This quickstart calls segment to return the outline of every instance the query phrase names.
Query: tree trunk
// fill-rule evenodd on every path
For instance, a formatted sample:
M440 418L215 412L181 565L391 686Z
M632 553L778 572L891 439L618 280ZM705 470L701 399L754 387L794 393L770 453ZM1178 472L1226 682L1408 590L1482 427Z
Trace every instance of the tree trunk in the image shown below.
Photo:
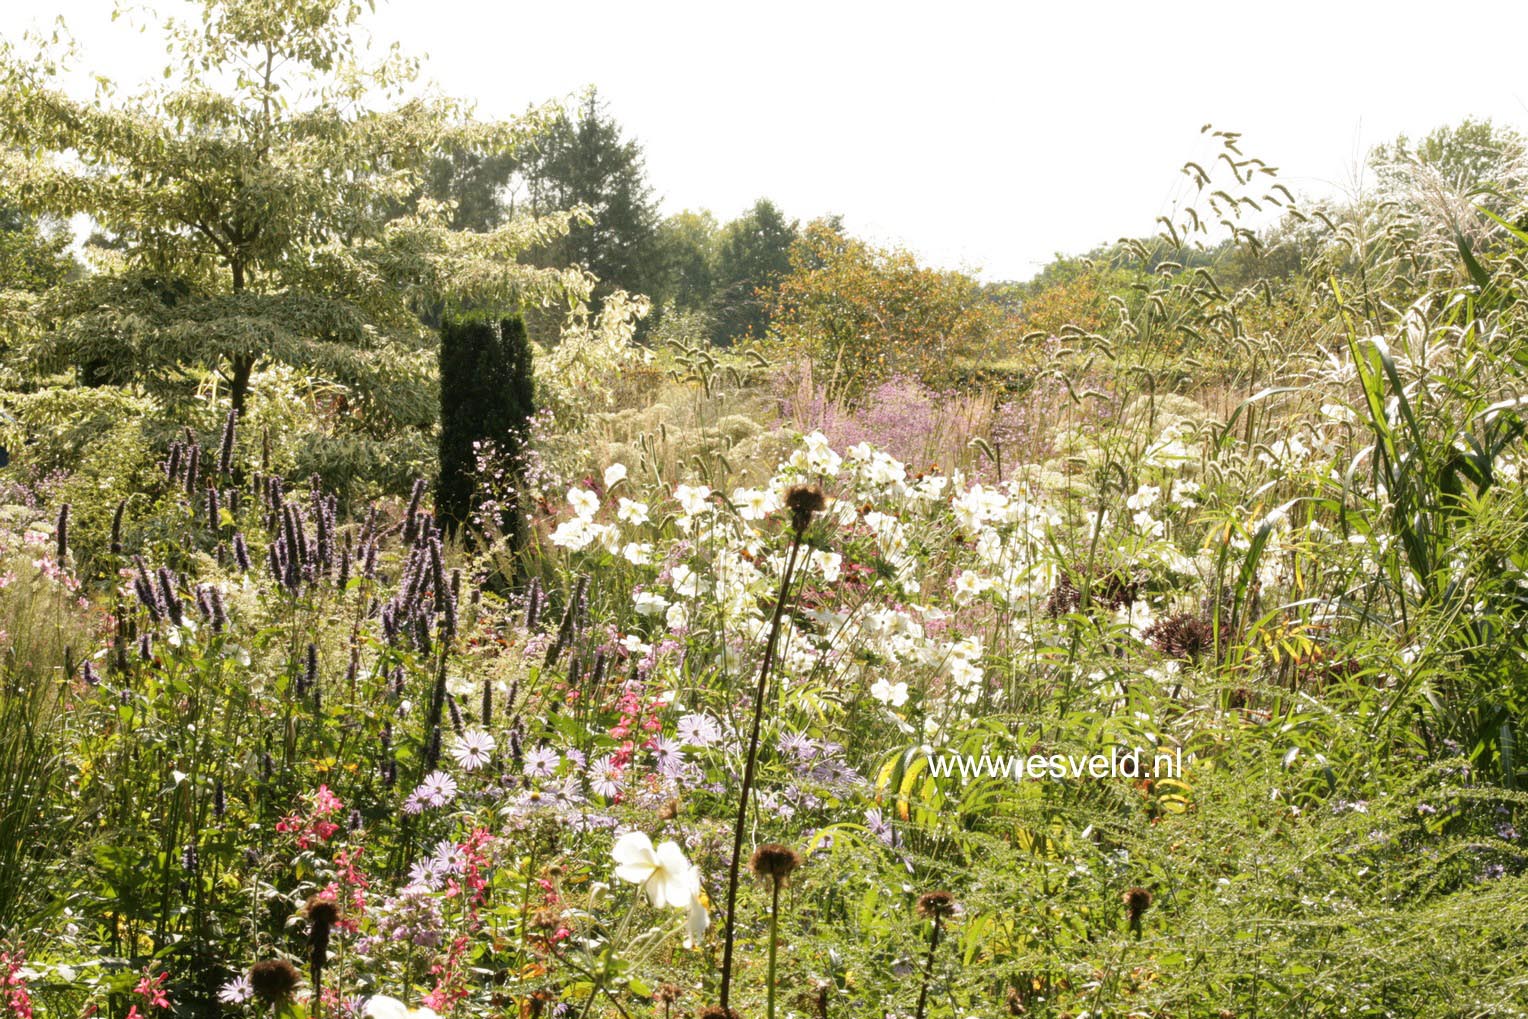
M250 379L256 358L252 355L238 355L232 358L232 371L230 379L232 408L242 420L244 415L245 401ZM232 276L232 291L235 295L245 290L245 267L241 258L231 258L230 265Z
M232 372L230 380L232 408L242 420L245 406L245 401L255 360L252 355L239 355L232 359Z

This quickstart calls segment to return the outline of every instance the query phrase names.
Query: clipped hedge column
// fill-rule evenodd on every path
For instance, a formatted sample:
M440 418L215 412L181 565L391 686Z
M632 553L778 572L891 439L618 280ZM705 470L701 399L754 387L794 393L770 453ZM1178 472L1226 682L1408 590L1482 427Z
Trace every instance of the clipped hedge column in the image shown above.
M450 535L471 519L479 488L475 443L491 441L506 457L514 475L518 474L519 457L524 447L528 420L534 412L533 366L531 349L522 318L512 317L497 323L445 318L441 325L440 368L441 427L439 453L440 476L436 491L436 512ZM510 487L500 511L502 526L518 546L524 525L519 508L512 497L519 477L505 479Z

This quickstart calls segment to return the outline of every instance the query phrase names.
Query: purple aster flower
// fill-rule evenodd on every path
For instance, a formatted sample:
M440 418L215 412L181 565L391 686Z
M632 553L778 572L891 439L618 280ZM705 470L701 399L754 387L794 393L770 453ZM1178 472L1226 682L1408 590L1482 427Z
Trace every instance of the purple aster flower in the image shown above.
M545 746L540 746L532 749L525 754L523 771L526 776L534 778L545 778L551 776L555 770L559 761L559 756L555 750Z
M413 885L419 885L434 890L439 888L442 875L442 870L437 860L433 858L426 858L416 861L411 865L408 876L408 884Z
M782 734L778 741L777 746L781 753L790 755L802 761L810 760L816 753L818 749L816 742L804 732Z
M427 775L415 792L429 807L441 807L453 801L458 791L457 783L448 773L437 770Z
M579 776L575 773L567 775L560 787L555 790L554 795L559 803L574 805L585 803L586 799Z
M896 839L894 830L890 824L884 820L883 814L879 808L871 808L865 812L866 824L871 833L882 842L888 846L894 846Z
M684 766L685 760L682 745L678 740L660 736L654 740L652 748L657 768L664 777L675 778Z
M448 839L438 841L431 860L440 874L455 874L460 872L466 863L466 856L460 846Z
M614 799L619 794L621 773L615 765L611 755L605 755L594 762L590 775L590 786L593 792L607 799Z
M694 746L709 747L720 739L722 734L719 724L708 715L701 713L692 713L679 718L676 727L676 736L681 743Z
M475 729L465 732L457 737L452 752L454 758L465 771L474 771L488 763L496 745L494 737L486 731Z
M218 1000L224 1004L235 1005L242 1005L250 1001L253 996L253 989L247 975L241 974L223 985L218 992Z

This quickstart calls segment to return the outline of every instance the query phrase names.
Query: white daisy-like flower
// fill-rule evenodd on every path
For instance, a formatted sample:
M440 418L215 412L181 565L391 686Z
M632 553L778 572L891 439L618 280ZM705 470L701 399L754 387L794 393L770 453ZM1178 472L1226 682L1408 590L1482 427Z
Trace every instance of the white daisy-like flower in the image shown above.
M1172 503L1187 508L1195 508L1198 504L1194 497L1202 491L1199 483L1191 480L1174 480L1171 485L1170 496Z
M603 475L604 486L607 490L628 477L628 469L624 464L614 463L605 468Z
M700 574L685 565L681 564L673 567L671 574L673 590L682 597L691 598L698 596L701 592L703 587L703 579Z
M781 502L777 493L767 489L738 488L734 490L732 500L737 509L739 516L744 520L753 521L763 519L781 507Z
M585 517L576 517L559 524L549 537L554 545L576 551L587 547L599 534Z
M835 582L839 579L841 571L842 557L839 553L825 552L814 550L811 555L811 565L821 572L825 581L831 583Z
M956 579L955 584L954 597L957 604L966 605L980 595L991 586L991 582L970 570L964 570Z

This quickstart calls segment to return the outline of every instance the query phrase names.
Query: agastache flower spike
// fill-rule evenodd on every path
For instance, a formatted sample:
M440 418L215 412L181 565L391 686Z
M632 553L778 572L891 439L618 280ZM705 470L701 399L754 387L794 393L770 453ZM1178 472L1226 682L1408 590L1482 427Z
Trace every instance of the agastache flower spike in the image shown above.
M230 473L235 442L235 433L238 411L232 408L228 413L221 439L218 472L219 476L226 476Z
M182 607L175 589L175 579L167 567L159 567L158 574L159 588L169 617L177 626L183 623L183 614Z
M68 531L70 508L70 504L66 502L61 505L56 524L56 560L61 566L65 563L68 553Z
M122 526L127 500L122 498L118 503L114 512L111 530L110 548L112 555L121 555L123 551L121 536Z
M405 543L413 543L418 535L420 505L426 486L425 480L421 478L415 480L405 519L405 526L403 536Z
M199 475L200 453L200 447L193 441L190 446L186 461L186 472L184 486L186 496L194 496Z

